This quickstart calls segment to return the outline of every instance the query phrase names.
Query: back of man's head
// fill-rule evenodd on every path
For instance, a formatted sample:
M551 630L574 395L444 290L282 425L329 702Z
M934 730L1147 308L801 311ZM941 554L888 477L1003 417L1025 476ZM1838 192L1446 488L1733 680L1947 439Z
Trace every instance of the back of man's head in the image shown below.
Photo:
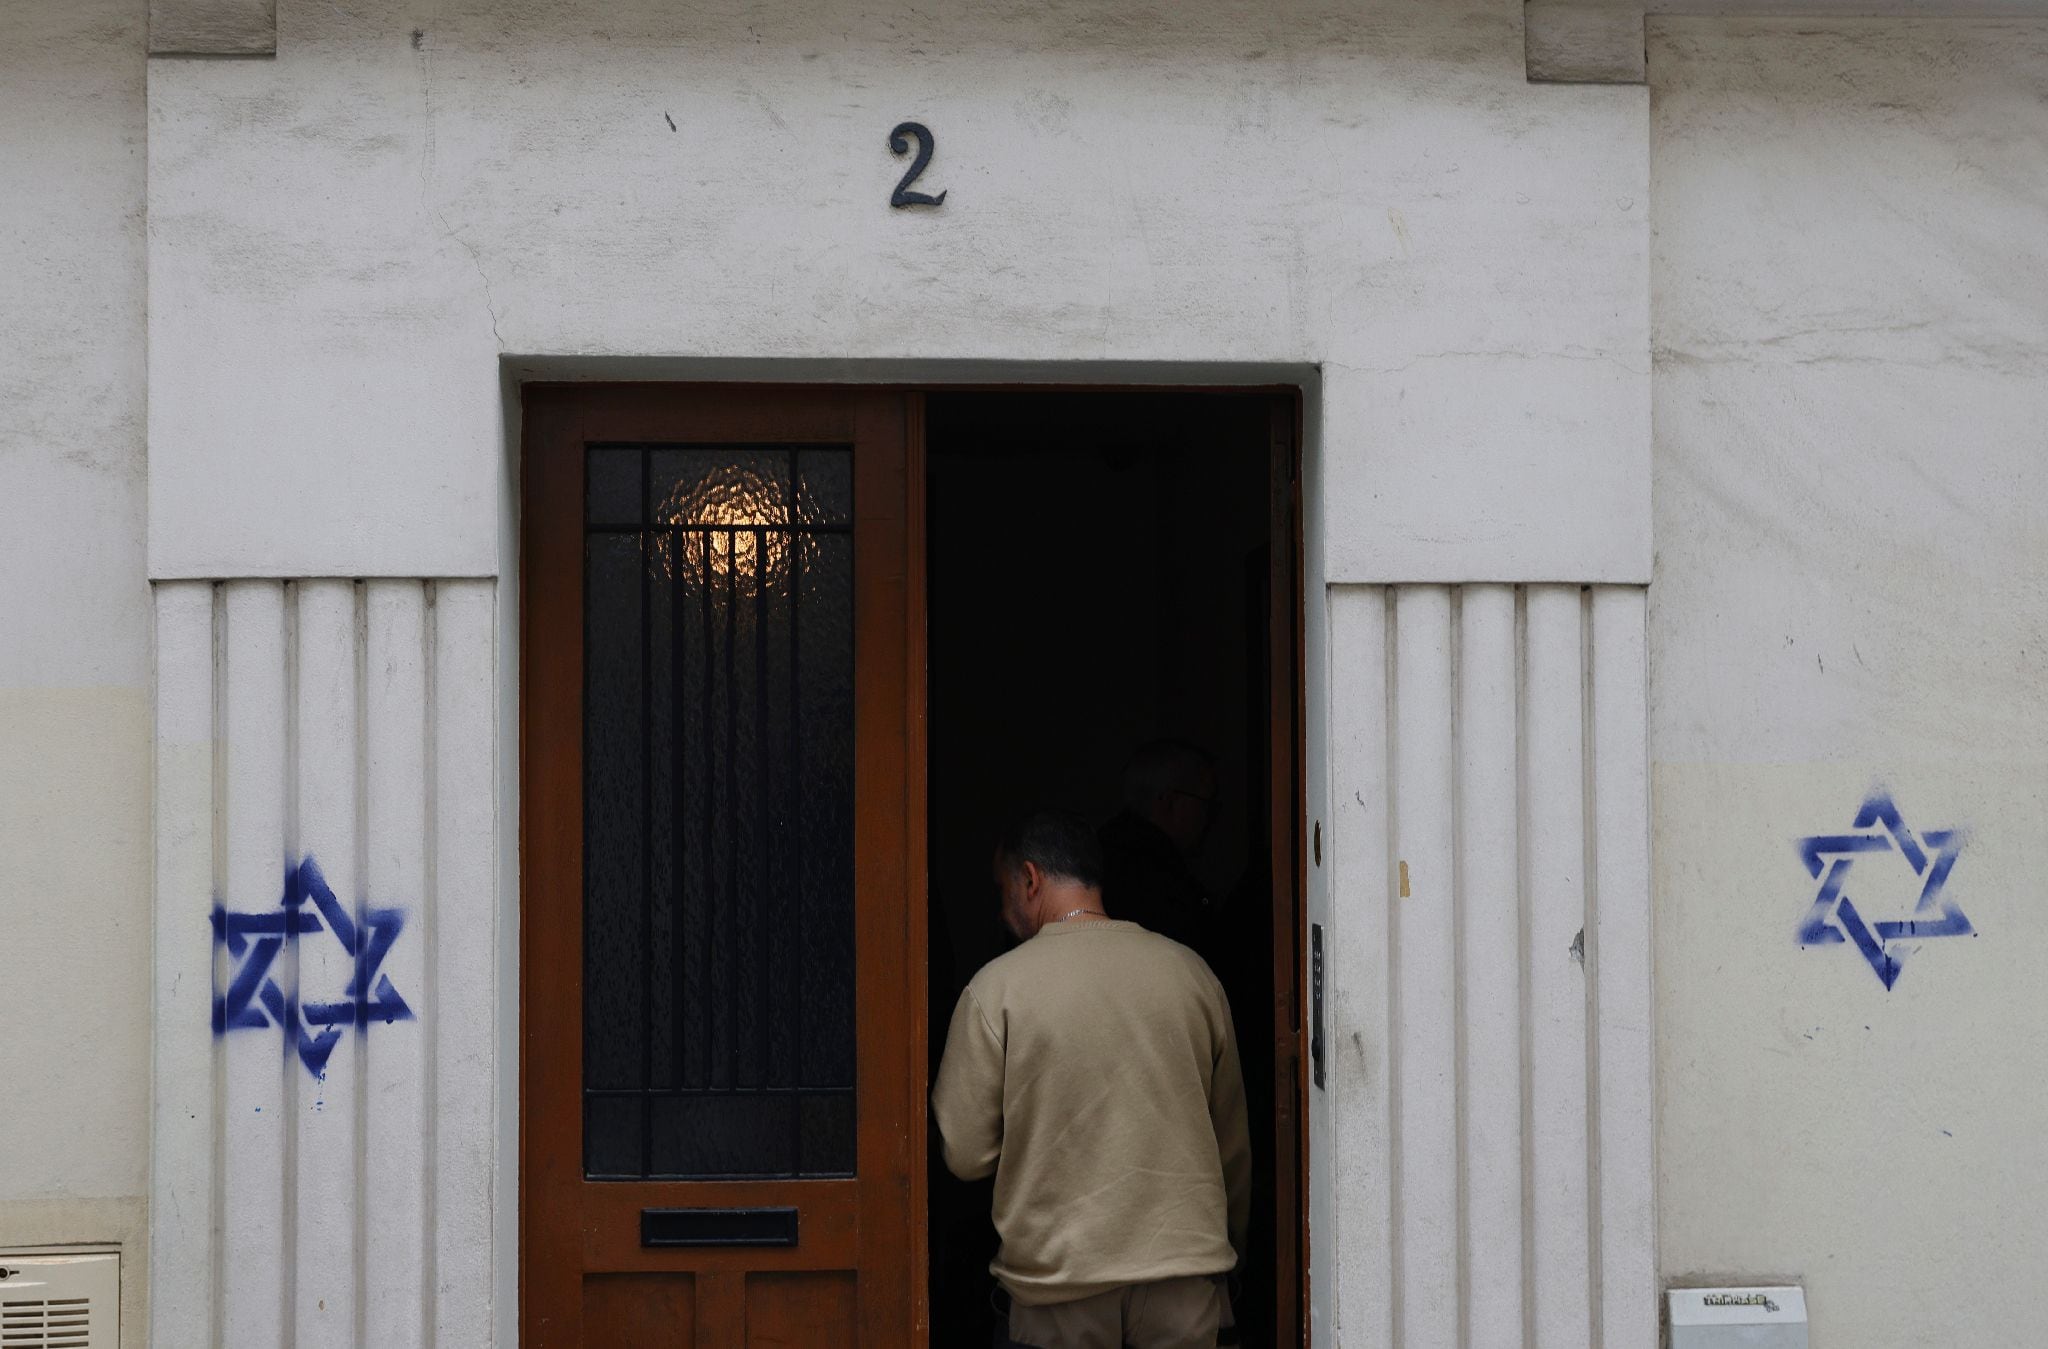
M1028 861L1049 878L1062 879L1096 890L1102 886L1104 868L1103 853L1094 828L1083 816L1064 811L1037 810L1020 817L1002 833L997 849L1006 866L1014 868Z

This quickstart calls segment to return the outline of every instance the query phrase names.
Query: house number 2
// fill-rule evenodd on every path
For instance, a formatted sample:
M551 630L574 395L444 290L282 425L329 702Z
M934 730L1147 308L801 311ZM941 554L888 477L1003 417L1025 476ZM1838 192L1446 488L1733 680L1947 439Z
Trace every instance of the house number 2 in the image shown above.
M930 130L920 122L906 121L898 125L891 131L888 142L891 153L899 157L909 152L913 137L917 144L917 153L910 167L897 184L890 198L890 206L897 208L916 206L939 206L948 194L943 190L935 196L910 190L912 186L925 171L933 155L935 140Z

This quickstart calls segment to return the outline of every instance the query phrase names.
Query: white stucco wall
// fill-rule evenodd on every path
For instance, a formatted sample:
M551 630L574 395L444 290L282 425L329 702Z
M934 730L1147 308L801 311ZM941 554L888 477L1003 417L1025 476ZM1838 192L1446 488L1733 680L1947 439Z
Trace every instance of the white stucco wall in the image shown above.
M81 0L76 4L0 4L0 950L0 1249L66 1241L122 1244L128 1345L141 1345L148 1132L149 905L149 594L144 572L143 342L144 4L139 0Z
M40 1084L0 1113L0 1241L141 1240L148 1124L149 608L143 576L492 575L509 569L501 356L742 361L747 372L912 369L915 362L1181 362L1188 371L1320 365L1311 568L1331 583L1640 581L1649 575L1652 465L1658 566L1649 604L1663 1276L1790 1276L1810 1286L1816 1349L2031 1345L2045 1316L2048 1015L2033 985L2048 697L2038 666L2048 633L2047 268L2048 27L2013 23L1658 21L1644 90L1527 86L1514 0L1279 6L1080 4L990 12L788 6L282 4L276 61L155 60L148 65L149 519L143 554L144 70L140 5L0 6L0 182L37 184L0 197L0 575L0 1078ZM1979 935L1926 941L1889 991L1847 945L1799 947L1793 934L1814 893L1792 840L1841 832L1880 783L1916 828L1970 830L1948 889ZM1338 942L1384 941L1356 923L1343 802L1386 768L1365 713L1317 708L1329 869L1313 893ZM941 212L890 212L887 129L908 116L933 126ZM1377 1161L1368 1089L1351 1115L1317 1103L1317 1143L1368 1173ZM1387 645L1317 629L1339 704ZM1378 1335L1379 1273L1350 1285Z
M501 371L562 374L565 358L647 362L612 371L694 377L1285 379L1315 365L1314 574L1333 582L1618 582L1648 579L1648 212L1644 90L1528 85L1517 0L1137 6L1113 0L1014 9L703 5L287 4L280 6L276 61L152 60L150 70L150 573L157 577L505 574L507 443ZM939 152L921 188L951 194L938 212L890 211L889 128L910 117L932 126ZM1331 1168L1319 1173L1318 1317L1331 1334L1338 1259ZM1334 1148L1372 1146L1363 1092L1350 1114L1318 1112ZM1377 903L1317 889L1317 912L1337 925L1379 922ZM1392 1267L1372 1217L1357 1229L1362 1290ZM1590 1307L1586 1269L1572 1266L1549 1294ZM1584 1067L1583 1032L1563 1058ZM1359 1051L1383 1062L1383 1034Z
M1657 567L1651 606L1663 1272L1669 1277L1780 1275L1807 1282L1815 1349L2018 1348L2041 1344L2048 1311L2048 1006L2040 992L2048 739L2048 222L2048 24L1716 21L1657 24L1651 47ZM1793 934L1816 892L1792 840L1845 832L1873 785L1886 786L1911 828L1969 830L1946 889L1978 934L1925 940L1889 990L1849 945L1799 946ZM1872 907L1911 900L1921 882L1892 853L1859 855L1847 889Z
M609 4L605 6L284 2L274 63L158 59L150 65L151 567L156 576L491 573L501 566L495 502L504 462L497 355L1322 363L1331 437L1326 456L1332 581L1647 579L1647 194L1642 89L1527 85L1517 0L1154 4L1106 0L1047 6ZM903 164L886 153L888 130L912 117L933 128L938 154L919 188L951 194L935 212L887 208Z

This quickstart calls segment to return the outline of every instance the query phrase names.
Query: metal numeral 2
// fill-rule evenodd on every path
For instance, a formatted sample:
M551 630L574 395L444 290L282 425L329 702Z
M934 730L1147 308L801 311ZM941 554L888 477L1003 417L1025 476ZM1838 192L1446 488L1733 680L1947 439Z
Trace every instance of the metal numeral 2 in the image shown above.
M933 155L935 140L929 129L920 122L906 121L895 127L890 134L888 143L891 153L899 157L910 150L910 137L918 141L918 152L909 169L898 182L890 199L890 206L898 208L921 205L934 206L942 204L947 194L944 190L935 197L928 194L909 190L925 170Z

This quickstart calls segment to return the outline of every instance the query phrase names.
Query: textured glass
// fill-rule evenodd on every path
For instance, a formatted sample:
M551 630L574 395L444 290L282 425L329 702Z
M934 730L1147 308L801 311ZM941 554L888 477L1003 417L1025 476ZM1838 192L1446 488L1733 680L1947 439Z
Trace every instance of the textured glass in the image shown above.
M848 1091L825 1094L807 1094L800 1100L799 1144L806 1168L812 1174L854 1174L855 1102L852 1092Z
M649 1032L647 1085L658 1088L680 1085L680 1038L677 1031L677 953L680 935L676 920L678 884L676 785L674 766L686 752L676 732L679 684L676 676L675 589L668 575L669 548L673 541L666 535L648 536L646 587L648 620L648 723L646 751L649 757L648 916L647 982Z
M798 1175L793 1119L798 1101L788 1094L719 1093L682 1097L658 1098L653 1102L655 1149L652 1176L705 1178Z
M586 558L587 579L584 771L584 837L585 1083L592 1088L641 1087L647 1026L643 981L646 811L641 537L633 534L596 534L589 537Z
M852 540L846 535L812 535L799 538L796 633L799 724L796 777L804 786L798 801L798 913L799 1085L849 1087L854 1083L853 835Z
M797 498L799 518L806 523L822 525L851 523L852 509L851 458L845 452L827 450L820 452L796 451Z
M638 446L592 446L588 452L586 462L586 513L589 523L603 525L612 524L639 525L643 518L644 451Z
M591 447L629 467L592 465L586 608L585 1165L592 1178L696 1178L851 1174L854 1154L853 626L850 453L836 447L655 447ZM627 476L646 489L629 519L598 518L599 473L612 474L605 501L623 502Z
M647 1101L639 1095L626 1096L590 1097L585 1101L585 1173L593 1178L641 1177Z
M792 451L777 449L655 449L651 453L651 497L654 523L672 525L733 526L788 526L791 522Z

